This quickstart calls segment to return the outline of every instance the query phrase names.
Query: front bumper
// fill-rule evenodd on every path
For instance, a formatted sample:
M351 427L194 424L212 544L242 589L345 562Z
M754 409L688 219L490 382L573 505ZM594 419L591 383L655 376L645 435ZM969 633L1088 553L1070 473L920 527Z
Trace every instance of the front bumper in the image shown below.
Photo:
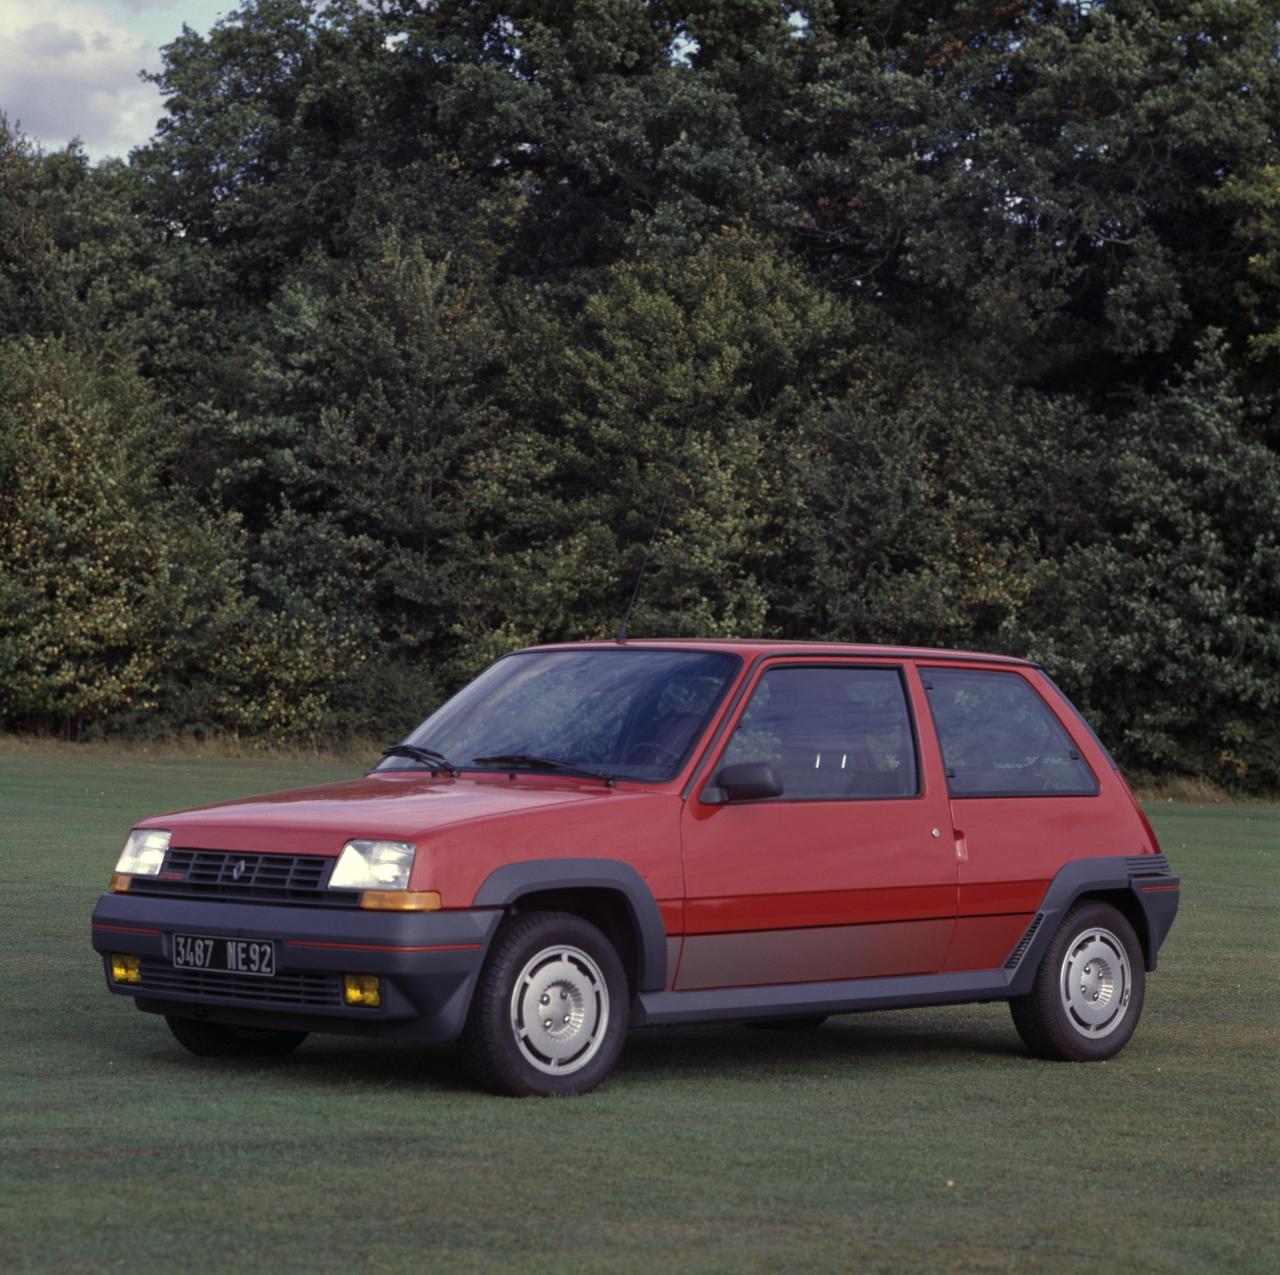
M114 993L131 996L140 1010L238 1025L436 1043L453 1040L461 1033L481 966L502 914L500 909L403 913L104 894L92 915L92 943L103 959L107 987ZM174 968L170 957L174 932L276 942L276 974L269 978ZM375 974L381 981L381 1004L374 1008L345 1005L342 994L343 974ZM124 985L111 980L110 955L127 954L140 957L142 982Z

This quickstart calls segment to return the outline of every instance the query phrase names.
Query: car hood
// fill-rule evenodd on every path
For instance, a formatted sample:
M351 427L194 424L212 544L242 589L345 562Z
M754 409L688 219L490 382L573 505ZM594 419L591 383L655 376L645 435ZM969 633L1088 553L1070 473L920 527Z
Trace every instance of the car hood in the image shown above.
M348 781L233 800L147 818L140 826L170 829L174 847L222 850L336 855L349 838L380 838L421 842L461 831L459 826L536 813L555 807L614 805L648 801L659 795L650 790L609 789L598 782L546 776L435 778L426 773L396 771Z

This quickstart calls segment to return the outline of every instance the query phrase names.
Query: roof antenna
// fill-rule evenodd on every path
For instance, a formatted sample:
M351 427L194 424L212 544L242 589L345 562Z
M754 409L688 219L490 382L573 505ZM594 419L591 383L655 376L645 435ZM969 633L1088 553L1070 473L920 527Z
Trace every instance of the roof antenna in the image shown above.
M618 644L626 644L628 625L661 528L674 482L669 482L666 486L652 533L625 612L615 639ZM679 444L673 459L673 470L677 468L682 458L691 425L700 414L703 403L701 396L686 420Z
M660 531L670 493L670 485L668 485L663 497L651 537L643 560L637 575L631 596L615 639L618 644L625 644L627 636L627 627L638 596L642 581L650 561L653 549Z

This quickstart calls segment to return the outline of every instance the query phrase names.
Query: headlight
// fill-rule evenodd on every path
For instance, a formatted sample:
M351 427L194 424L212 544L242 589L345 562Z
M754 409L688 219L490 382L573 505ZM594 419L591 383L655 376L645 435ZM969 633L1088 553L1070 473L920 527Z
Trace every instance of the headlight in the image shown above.
M129 836L117 862L115 872L124 874L149 876L159 874L172 835L168 830L135 829Z
M414 844L393 841L373 840L352 840L345 844L330 877L329 888L353 890L406 890L415 854Z

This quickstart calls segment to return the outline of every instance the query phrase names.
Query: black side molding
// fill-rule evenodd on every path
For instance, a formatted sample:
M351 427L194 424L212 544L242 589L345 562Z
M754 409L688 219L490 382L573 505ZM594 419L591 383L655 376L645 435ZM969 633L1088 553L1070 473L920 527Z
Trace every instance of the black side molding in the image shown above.
M529 893L557 889L607 889L619 895L627 906L635 928L639 947L638 992L660 991L666 986L667 964L666 933L656 901L646 882L634 868L618 860L595 858L558 858L525 861L506 865L495 870L483 881L473 901L473 908L507 907Z
M1002 970L990 970L847 980L828 982L648 993L640 995L631 1020L633 1027L743 1021L823 1014L836 1014L1007 999L1009 994Z

